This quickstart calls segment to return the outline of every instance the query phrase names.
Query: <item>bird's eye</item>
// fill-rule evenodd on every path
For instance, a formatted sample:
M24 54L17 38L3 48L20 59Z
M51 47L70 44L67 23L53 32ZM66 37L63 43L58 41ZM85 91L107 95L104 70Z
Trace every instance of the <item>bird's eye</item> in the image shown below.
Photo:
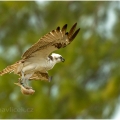
M54 58L57 60L59 58Z

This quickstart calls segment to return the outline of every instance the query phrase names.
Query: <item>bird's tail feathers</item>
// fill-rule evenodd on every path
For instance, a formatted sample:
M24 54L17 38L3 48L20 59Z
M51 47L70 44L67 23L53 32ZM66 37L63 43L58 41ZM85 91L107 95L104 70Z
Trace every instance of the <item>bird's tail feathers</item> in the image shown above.
M20 63L21 62L16 62L16 63L6 67L6 68L1 71L0 72L0 76L5 75L3 74L14 72L17 68Z

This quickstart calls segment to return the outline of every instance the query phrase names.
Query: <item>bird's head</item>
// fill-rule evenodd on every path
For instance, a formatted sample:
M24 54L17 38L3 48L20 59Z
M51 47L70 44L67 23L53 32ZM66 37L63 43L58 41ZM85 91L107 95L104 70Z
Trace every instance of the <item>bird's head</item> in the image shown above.
M66 60L60 55L55 53L51 53L53 54L51 55L53 60L57 62L55 63L63 62Z

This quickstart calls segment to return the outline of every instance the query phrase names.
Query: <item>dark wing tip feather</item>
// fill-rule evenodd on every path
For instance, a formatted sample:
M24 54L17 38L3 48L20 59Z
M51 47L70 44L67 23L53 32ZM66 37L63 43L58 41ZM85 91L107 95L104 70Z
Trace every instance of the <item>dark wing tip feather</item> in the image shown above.
M75 23L72 27L69 32L68 37L69 38L73 35L77 25L77 23Z
M64 35L66 33L67 25L66 23L62 28L62 31Z
M65 35L68 35L68 32L66 32Z
M53 30L50 32L55 33L55 30Z
M58 26L56 30L57 31L59 32L60 31L60 27Z
M74 23L73 27L76 27L77 23L78 22Z
M80 28L75 31L75 32L69 39L70 42L76 37L80 30Z
M74 25L76 24L77 26L77 21Z

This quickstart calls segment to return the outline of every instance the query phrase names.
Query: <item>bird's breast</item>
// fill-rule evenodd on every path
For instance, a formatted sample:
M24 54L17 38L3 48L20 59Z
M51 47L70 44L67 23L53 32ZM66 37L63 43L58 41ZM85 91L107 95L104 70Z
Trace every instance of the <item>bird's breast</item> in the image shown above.
M38 59L30 59L25 62L24 65L23 69L27 72L28 71L38 71L45 72L53 68L54 65L47 59L44 59L40 58Z

